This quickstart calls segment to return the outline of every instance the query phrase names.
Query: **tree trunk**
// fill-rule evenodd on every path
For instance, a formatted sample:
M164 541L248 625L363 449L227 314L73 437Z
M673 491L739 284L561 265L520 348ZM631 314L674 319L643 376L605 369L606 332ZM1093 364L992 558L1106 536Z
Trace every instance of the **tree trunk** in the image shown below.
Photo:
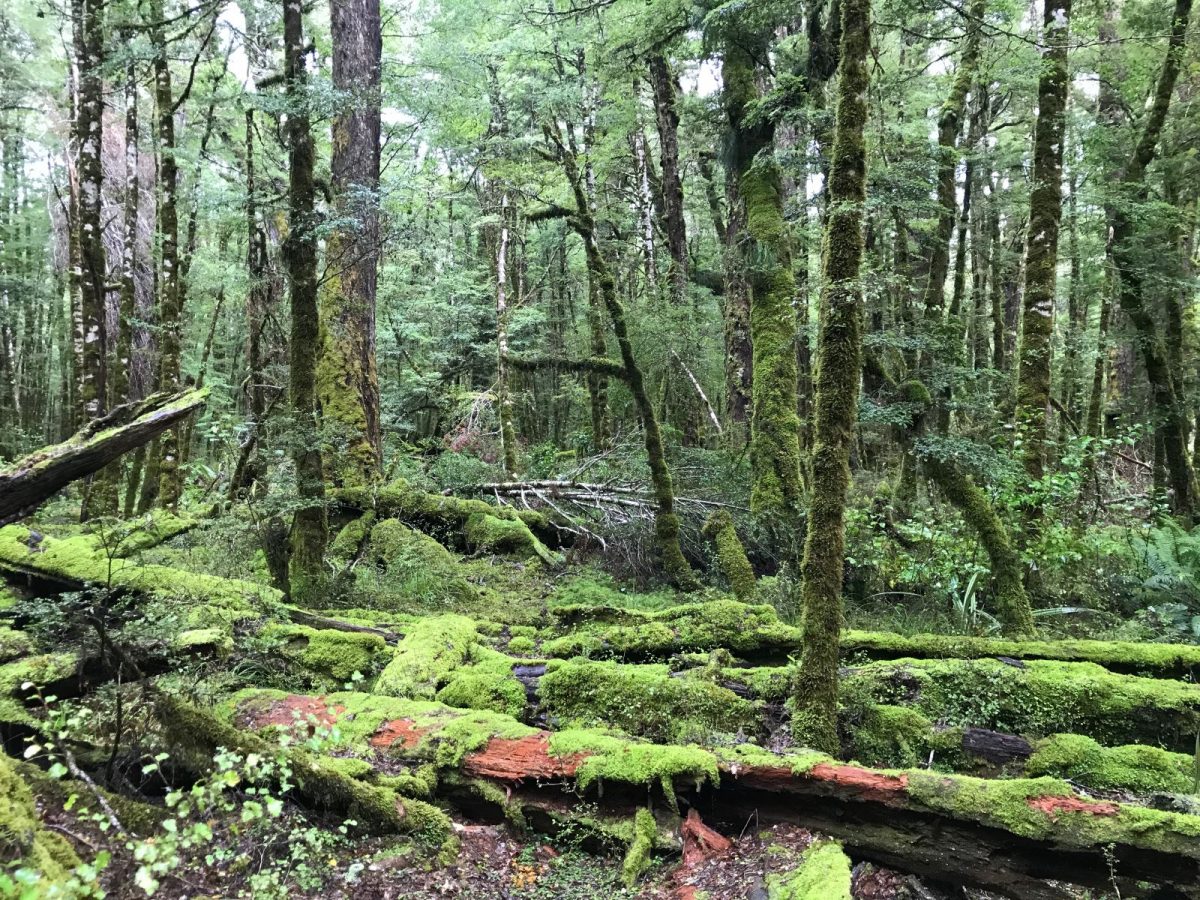
M688 261L683 189L680 169L678 136L679 116L676 106L677 84L666 57L660 53L652 55L647 62L652 89L660 148L663 204L667 245L671 260L668 274L673 302L680 305L686 297L688 278Z
M1016 391L1017 406L1016 421L1025 471L1031 482L1039 481L1045 474L1047 447L1047 412L1050 400L1052 353L1059 234L1062 212L1061 189L1068 81L1067 60L1071 0L1049 0L1044 4L1043 41L1045 45L1038 87L1038 111L1033 150L1033 167L1027 239L1021 344ZM1027 511L1032 518L1039 513L1032 504Z
M289 569L291 595L298 604L316 600L322 593L324 569L323 558L328 536L324 480L316 406L316 359L319 336L316 215L315 211L314 148L308 109L308 86L304 63L305 47L301 4L285 0L283 10L286 96L288 105L287 138L289 161L289 192L288 233L284 249L290 285L291 329L289 344L289 391L293 417L291 440L299 507L293 515Z
M863 221L866 192L867 159L864 135L869 74L867 67L871 13L870 0L844 0L835 133L829 180L829 211L826 227L814 408L813 485L801 571L804 612L804 649L796 684L793 732L804 745L836 753L838 640L841 626L846 500L851 478L849 460L856 422L862 354L863 289L859 280L863 251Z
M334 88L346 99L332 126L332 171L337 221L352 223L335 229L327 240L327 280L321 291L321 349L317 372L317 397L324 426L335 431L334 444L339 449L328 462L329 475L337 484L368 484L380 478L382 461L375 319L380 232L379 222L381 27L379 0L336 0L331 7Z
M518 466L515 430L512 417L512 401L509 389L508 301L507 297L508 279L508 258L510 239L510 221L512 217L507 192L501 197L499 237L496 254L497 378L497 391L496 404L500 427L503 469L506 476L511 477L516 474Z
M732 138L728 178L736 183L744 229L734 237L740 250L739 263L745 267L750 289L749 334L752 357L752 404L750 454L752 480L751 509L774 526L783 542L793 541L803 503L799 443L800 422L797 407L795 284L785 218L780 169L770 152L775 127L766 116L751 120L748 115L760 96L755 62L765 57L764 39L742 34L727 41L723 61L724 103Z

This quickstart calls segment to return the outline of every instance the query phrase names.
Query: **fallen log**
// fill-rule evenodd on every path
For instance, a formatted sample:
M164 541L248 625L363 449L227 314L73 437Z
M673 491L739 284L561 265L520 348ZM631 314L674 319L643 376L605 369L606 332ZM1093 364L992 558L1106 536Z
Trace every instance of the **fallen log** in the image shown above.
M590 655L641 661L724 648L751 662L783 662L802 648L802 630L779 621L772 606L723 600L677 606L651 612L614 606L566 605L550 610L558 624L573 631L544 642L544 655L559 657ZM974 659L1001 658L1095 663L1115 673L1172 679L1189 678L1194 670L1200 673L1200 645L1188 645L1089 640L1023 641L936 634L900 635L891 632L843 631L840 640L842 656L853 660L936 659Z
M763 822L785 821L820 830L843 841L851 857L1021 898L1060 898L1066 895L1048 879L1086 886L1108 886L1115 877L1171 886L1186 896L1196 896L1200 877L1200 817L1094 799L1055 777L990 780L918 770L878 770L842 763L814 752L777 756L750 745L710 750L692 746L646 744L595 731L573 730L553 733L526 726L504 715L354 693L317 697L251 689L238 694L222 707L222 714L244 728L337 725L337 753L351 753L381 771L394 772L398 763L425 765L502 785L509 802L520 803L522 795L561 795L564 784L600 805L628 803L631 796L699 808L706 821L740 828L753 810Z
M201 389L175 394L158 393L138 402L116 407L104 417L94 420L65 442L38 450L0 470L0 525L8 524L28 515L47 499L73 481L98 471L127 452L146 443L163 431L179 422L204 404L208 390Z

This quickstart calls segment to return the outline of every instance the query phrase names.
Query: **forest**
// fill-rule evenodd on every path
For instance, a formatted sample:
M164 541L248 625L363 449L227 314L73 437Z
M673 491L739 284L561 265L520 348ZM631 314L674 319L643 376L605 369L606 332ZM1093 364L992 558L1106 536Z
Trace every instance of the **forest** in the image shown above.
M0 898L508 898L512 900L1200 900L1200 35L1188 0L2 0L0 29Z

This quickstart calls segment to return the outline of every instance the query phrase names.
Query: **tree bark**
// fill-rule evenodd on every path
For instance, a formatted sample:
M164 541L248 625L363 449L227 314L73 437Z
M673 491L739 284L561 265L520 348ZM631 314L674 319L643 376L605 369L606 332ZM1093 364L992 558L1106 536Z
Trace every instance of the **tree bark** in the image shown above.
M293 416L291 441L299 507L293 515L289 568L291 597L301 604L319 597L324 581L324 553L328 537L324 479L316 405L316 360L319 332L316 225L314 167L315 154L309 115L308 85L304 62L305 48L301 3L284 0L283 9L286 96L288 105L287 142L289 161L289 192L288 233L284 248L290 286L291 328L289 343L289 392Z
M863 295L860 274L864 246L862 230L866 193L867 156L864 138L869 84L870 0L844 0L835 131L829 182L829 211L826 228L814 406L813 488L801 567L804 633L804 649L796 683L793 733L807 746L837 752L837 662L842 613L842 588L845 551L845 510L850 481L850 452L854 437L862 362Z
M380 96L382 39L379 0L336 0L331 7L334 86L345 103L332 124L332 170L336 215L340 223L327 240L326 280L321 292L321 351L317 366L317 397L324 426L335 431L336 453L331 450L327 466L334 481L343 484L369 484L381 478L382 455L376 346L376 303L379 250Z
M668 274L673 302L680 305L686 297L688 278L688 260L683 188L680 170L678 133L679 115L676 106L677 83L666 57L660 53L652 55L647 62L652 89L659 140L662 175L662 190L667 247L671 259Z

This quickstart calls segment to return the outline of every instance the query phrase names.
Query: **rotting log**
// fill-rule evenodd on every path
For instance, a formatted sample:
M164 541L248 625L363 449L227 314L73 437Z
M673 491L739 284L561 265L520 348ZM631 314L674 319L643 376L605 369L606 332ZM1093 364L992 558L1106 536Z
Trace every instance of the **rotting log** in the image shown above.
M753 809L764 822L785 821L820 830L843 841L851 857L1023 898L1061 898L1067 894L1049 880L1088 886L1107 886L1117 877L1170 886L1188 896L1200 896L1200 817L1093 799L1062 780L1051 778L992 780L918 770L879 770L847 764L808 751L782 757L749 745L720 749L648 744L582 729L553 733L526 726L506 716L353 693L316 697L253 689L237 695L222 710L242 727L339 725L338 753L351 753L381 771L394 772L398 764L429 765L502 786L506 801L520 803L522 795L562 795L565 786L599 805L628 804L633 796L699 809L706 821L739 829Z
M71 482L96 472L125 453L146 443L202 406L207 397L207 390L201 389L174 394L158 393L138 402L116 407L106 415L91 422L67 441L38 450L0 470L0 525L8 524L30 514L42 503Z

